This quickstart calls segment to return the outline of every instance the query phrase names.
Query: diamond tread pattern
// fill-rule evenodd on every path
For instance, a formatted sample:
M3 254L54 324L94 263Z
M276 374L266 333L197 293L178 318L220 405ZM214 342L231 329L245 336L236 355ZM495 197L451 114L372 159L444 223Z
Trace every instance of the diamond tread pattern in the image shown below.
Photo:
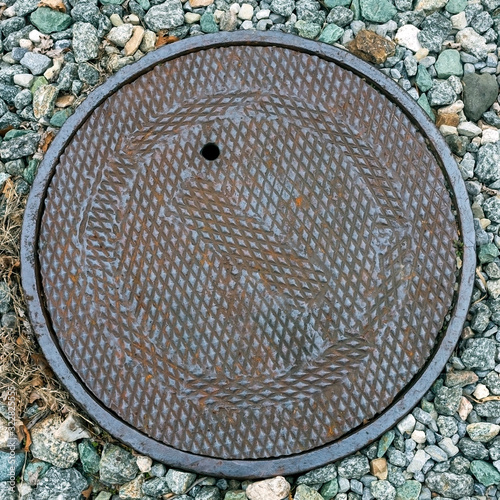
M157 66L107 99L80 128L61 157L48 191L39 237L39 256L47 309L62 350L88 389L118 416L151 437L180 450L223 459L250 459L291 455L332 442L380 413L393 402L430 357L453 299L456 268L454 242L459 235L442 171L420 132L400 108L358 76L318 57L274 47L225 47L189 54ZM218 143L222 155L215 161L206 161L199 152L206 142Z

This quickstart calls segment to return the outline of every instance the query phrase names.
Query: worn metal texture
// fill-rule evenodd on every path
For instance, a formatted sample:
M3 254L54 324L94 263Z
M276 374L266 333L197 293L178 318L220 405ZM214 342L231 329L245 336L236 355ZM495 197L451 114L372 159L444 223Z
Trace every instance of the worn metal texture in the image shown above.
M87 99L59 134L44 160L29 200L23 233L23 281L35 330L52 367L76 398L105 428L141 451L176 466L227 477L255 477L306 470L343 456L370 442L412 408L443 367L461 331L473 285L474 241L467 197L458 169L437 131L414 102L385 77L361 61L332 47L280 34L237 34L184 41L156 52L117 75ZM461 273L457 268L457 247L463 253Z

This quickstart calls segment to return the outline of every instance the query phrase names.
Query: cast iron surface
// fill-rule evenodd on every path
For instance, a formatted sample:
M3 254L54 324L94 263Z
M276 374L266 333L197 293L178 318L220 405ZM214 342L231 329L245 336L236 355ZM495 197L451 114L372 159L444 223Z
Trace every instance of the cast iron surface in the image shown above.
M335 48L281 34L239 33L189 39L163 48L122 71L89 96L61 130L42 163L29 200L23 229L22 272L32 322L48 361L79 403L105 428L142 452L175 466L226 477L259 477L307 470L355 451L381 434L414 406L441 371L460 334L471 294L475 259L472 221L465 189L454 161L439 134L417 105L387 78L363 62ZM221 154L211 161L202 155L203 146L215 143ZM463 250L461 274L456 267L456 242Z

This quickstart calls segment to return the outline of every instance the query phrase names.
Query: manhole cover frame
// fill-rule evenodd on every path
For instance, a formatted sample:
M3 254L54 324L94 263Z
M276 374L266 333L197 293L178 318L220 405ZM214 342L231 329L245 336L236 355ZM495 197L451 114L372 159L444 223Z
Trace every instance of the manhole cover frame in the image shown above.
M420 106L393 81L375 68L347 52L332 46L277 32L234 32L189 38L161 48L150 53L134 64L122 69L90 94L63 126L51 145L40 165L28 199L24 217L21 240L22 282L31 323L43 352L58 378L82 408L102 427L115 437L138 451L170 466L220 477L235 478L260 478L278 475L290 475L316 468L353 453L377 439L414 408L443 370L459 339L468 310L473 288L476 259L473 220L465 185L456 163L442 136ZM457 212L456 218L463 245L462 264L458 290L448 326L432 356L403 392L386 410L366 424L355 429L334 442L298 454L270 459L226 460L184 452L152 439L118 417L85 388L85 384L73 370L60 348L48 314L44 306L44 295L37 252L39 231L44 209L46 193L60 156L79 128L96 108L121 87L130 83L157 65L187 54L213 48L238 45L245 46L276 46L309 54L334 63L366 80L391 101L397 104L425 137L444 174Z

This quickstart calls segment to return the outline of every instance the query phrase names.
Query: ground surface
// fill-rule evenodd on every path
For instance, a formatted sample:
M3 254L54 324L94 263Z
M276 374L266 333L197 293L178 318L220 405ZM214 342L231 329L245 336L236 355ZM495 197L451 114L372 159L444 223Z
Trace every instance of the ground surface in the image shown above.
M323 4L313 0L242 1L232 4L223 0L168 0L164 2L145 0L71 0L19 0L0 5L3 56L0 65L0 219L0 313L1 317L0 414L0 498L33 500L94 498L106 499L171 498L206 500L272 499L363 500L500 497L500 382L500 234L500 162L498 81L499 67L500 0L328 0ZM26 317L19 280L19 236L25 202L38 164L60 126L85 97L111 74L159 46L189 36L239 29L278 30L343 46L376 65L402 87L433 117L454 153L467 186L474 215L479 256L473 304L460 342L445 371L416 409L393 430L359 454L302 477L266 483L268 490L248 486L249 482L218 480L167 469L122 447L90 421L74 416L79 412L53 376L38 349ZM9 485L8 412L14 409L18 450L16 457L17 485L13 493Z

